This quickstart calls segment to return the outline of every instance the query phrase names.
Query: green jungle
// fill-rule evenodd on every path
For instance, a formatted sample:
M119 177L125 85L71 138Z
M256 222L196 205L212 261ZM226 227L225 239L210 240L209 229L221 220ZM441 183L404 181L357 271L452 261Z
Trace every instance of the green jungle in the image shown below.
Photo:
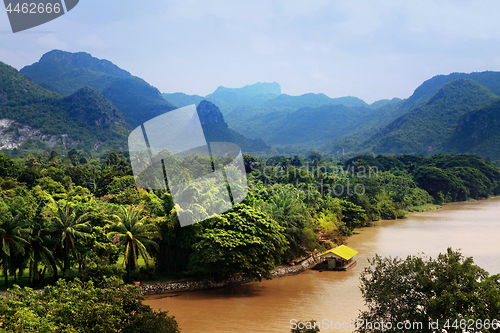
M306 158L278 156L266 159L244 154L244 160L248 178L248 194L244 201L229 211L196 224L181 228L170 192L163 190L147 190L136 187L129 157L123 152L112 151L95 158L73 148L65 157L57 152L13 158L0 154L0 227L3 288L15 285L0 306L2 329L19 328L18 322L23 322L23 332L80 332L83 327L94 327L93 332L108 332L112 330L127 332L178 332L175 320L164 312L155 312L140 303L142 297L139 287L122 284L140 281L209 277L220 280L239 274L249 281L272 278L270 272L277 266L299 260L314 252L330 249L344 242L346 238L376 220L404 218L407 212L434 209L447 202L482 199L500 194L500 175L496 167L479 157L468 155L437 155L426 157L414 155L388 156L357 156L342 163L326 158L313 151ZM213 201L214 193L199 193L198 202ZM45 291L40 295L32 290L44 287ZM65 298L76 296L70 303Z

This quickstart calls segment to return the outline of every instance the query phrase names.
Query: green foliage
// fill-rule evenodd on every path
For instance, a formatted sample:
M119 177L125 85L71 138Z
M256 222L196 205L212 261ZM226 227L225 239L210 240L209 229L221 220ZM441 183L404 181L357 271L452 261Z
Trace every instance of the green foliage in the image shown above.
M27 235L31 233L31 229L27 226L22 218L22 214L20 213L13 217L11 213L7 211L5 203L0 206L1 219L0 230L0 238L2 239L1 250L1 256L5 280L5 286L8 286L8 276L9 272L14 275L14 280L16 280L16 270L19 264L19 259L18 255L24 255L28 244Z
M75 149L68 157L56 153L34 154L15 161L5 157L1 160L15 172L10 173L14 178L0 177L0 226L6 226L18 216L18 228L27 228L20 238L18 247L0 259L7 282L18 279L38 287L54 281L60 268L68 278L76 277L103 285L106 276L125 276L129 279L155 279L164 274L171 278L199 276L210 273L218 279L241 273L248 278L268 278L274 266L301 258L309 251L322 251L343 243L349 234L373 220L402 218L407 211L429 207L430 203L483 198L500 193L500 173L491 163L470 155L437 155L427 158L420 156L357 156L342 165L314 153L307 158L280 156L263 159L244 154L245 167L250 171L247 196L243 204L229 212L194 225L181 228L177 215L178 210L206 217L207 211L186 206L175 206L171 194L163 190L146 190L136 187L128 156L121 151L109 151L96 159ZM209 160L196 155L180 159L166 152L163 157L170 166L179 171L179 180L191 181L198 174L210 171L210 164L227 164L233 157ZM189 195L201 207L216 207L221 204L218 188L213 186L202 189L194 185L187 188L183 195ZM154 257L154 267L143 267L139 257L149 266L150 257ZM335 186L343 186L342 194L327 190ZM81 165L78 156L89 158ZM126 272L120 267L122 254Z
M158 249L158 244L151 239L161 237L156 226L148 222L145 217L141 219L141 214L142 210L132 206L127 208L121 207L120 211L116 216L115 220L110 225L110 231L107 236L120 246L124 247L124 261L127 271L127 276L130 277L130 274L135 270L138 265L138 259L140 255L149 266L148 247Z
M430 98L392 122L371 139L375 153L416 153L427 154L431 152L442 152L443 148L448 142L458 124L460 117L470 111L484 106L498 100L498 97L485 87L476 82L469 79L458 79L444 85Z
M282 233L283 228L260 212L240 203L231 211L206 221L207 226L199 236L199 240L194 246L194 250L191 260L191 266L198 268L203 268L220 277L228 277L233 274L241 274L250 279L271 278L271 270L281 261L281 257L287 249L288 245L286 240Z
M405 260L397 258L384 258L377 256L370 260L370 266L365 268L361 276L361 290L367 306L369 310L362 311L359 317L366 322L391 322L394 326L387 332L399 332L395 324L399 322L421 322L423 326L415 331L422 332L436 332L437 328L429 327L429 322L439 322L439 330L445 328L449 332L463 332L460 327L451 327L454 321L471 320L491 321L496 318L500 310L500 275L489 276L487 272L474 264L472 258L463 258L460 252L448 249L446 253L438 255L436 259L408 256ZM374 332L378 330L365 325L358 328L357 332ZM484 327L481 331L490 332L495 330ZM448 320L449 327L444 327Z
M393 157L379 155L375 158L371 156L361 156L348 160L345 165L348 169L357 161L362 161L368 165L376 167L382 171L380 175L383 182L386 193L399 209L406 209L412 206L419 206L430 202L428 194L432 196L434 202L439 203L484 198L500 193L500 175L497 169L490 163L476 156L468 155L450 155L438 154L428 158L409 155ZM371 191L367 187L367 192Z
M342 221L345 223L346 227L352 230L356 228L362 227L366 225L367 217L365 212L363 208L349 201L341 200L340 203L341 207Z
M93 332L97 333L120 332L143 332L178 333L179 329L177 323L173 317L169 317L166 312L155 312L148 306L142 304L143 297L138 286L123 285L115 279L106 279L106 287L96 288L91 282L83 283L77 279L71 282L60 280L53 286L48 286L41 292L26 288L22 289L17 286L10 290L10 294L3 296L0 306L0 329L12 332L58 332L62 333L77 332Z
M53 209L53 214L50 226L48 232L58 239L60 246L60 252L64 262L63 271L65 275L70 267L70 252L76 253L76 240L88 238L91 231L91 227L87 221L89 217L88 213L80 214L79 211L80 206L76 205L74 206L67 202L65 203L62 202Z
M436 199L436 203L440 204L444 202L455 201L461 201L466 199L466 190L462 181L457 177L451 173L447 172L435 167L421 167L415 170L415 181L431 195Z
M0 177L5 178L9 177L14 178L16 178L19 174L20 167L11 159L7 157L2 153L0 151Z

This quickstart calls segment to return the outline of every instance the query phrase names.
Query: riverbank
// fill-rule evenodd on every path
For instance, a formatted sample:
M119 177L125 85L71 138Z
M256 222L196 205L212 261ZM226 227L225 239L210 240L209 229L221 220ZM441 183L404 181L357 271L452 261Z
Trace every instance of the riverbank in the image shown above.
M158 281L145 283L141 285L142 290L144 295L165 294L186 291L191 291L212 289L240 285L254 281L247 281L242 276L238 275L222 281L216 281L212 278L198 279L188 279L169 281ZM300 262L293 266L285 265L276 267L270 274L275 278L298 274L314 266L316 262L314 258L311 257ZM415 206L407 213L418 212L422 212L434 210L442 208L442 206L433 204L426 204L428 205ZM374 228L379 221L373 221L371 225Z
M174 315L184 332L206 332L231 333L243 331L248 332L290 332L289 324L291 319L306 320L313 319L320 321L325 320L342 323L358 317L359 311L365 309L364 300L359 288L359 275L369 264L368 259L372 259L376 253L382 257L405 258L409 255L425 255L435 258L449 247L460 249L464 256L472 256L475 263L492 274L500 273L500 247L497 239L500 232L500 197L474 202L461 202L445 204L442 209L426 212L411 213L404 219L379 221L376 227L368 227L348 239L346 245L360 252L356 255L357 266L347 272L322 272L309 270L287 277L246 284L240 286L174 294L154 295L147 296L143 303L157 310L168 310L170 315ZM333 329L337 333L352 333L352 330Z
M146 283L140 286L144 295L162 294L186 291L204 290L239 285L250 282L238 275L225 280L217 282L212 278L207 278L199 280L188 280L162 281ZM275 278L298 274L313 266L317 263L316 258L310 257L293 266L289 266L285 265L276 267L270 274Z

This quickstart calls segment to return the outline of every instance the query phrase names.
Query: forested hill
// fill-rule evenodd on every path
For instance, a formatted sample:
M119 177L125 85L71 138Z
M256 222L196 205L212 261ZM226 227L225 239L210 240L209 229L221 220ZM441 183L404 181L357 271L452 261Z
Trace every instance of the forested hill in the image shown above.
M457 79L444 85L429 99L393 121L371 138L366 144L372 144L374 154L397 153L416 153L425 154L439 152L443 152L458 124L460 117L473 110L497 101L499 97L480 84L470 79Z
M20 72L28 76L36 83L48 89L64 95L68 95L85 86L89 86L110 100L122 113L126 121L131 127L135 127L152 118L176 108L162 97L159 91L142 79L131 74L106 60L101 60L83 52L75 53L53 50L43 55L37 63L22 68Z
M411 174L412 179L423 189L433 197L435 202L464 201L470 199L478 199L500 194L500 174L497 168L490 163L476 156L464 155L453 155L437 154L430 157L424 157L412 155L402 155L394 157L380 155L376 157L368 156L358 156L345 161L344 168L348 170L362 166L374 168L380 172L391 172L404 171L401 175ZM398 198L404 200L404 196Z
M125 146L129 127L125 122L121 113L111 102L94 90L88 87L81 88L69 96L65 97L59 94L47 90L39 86L10 66L0 62L0 119L9 120L7 128L2 128L2 133L0 137L2 141L12 141L16 144L30 138L40 140L52 145L64 144L82 148L96 149L101 148L119 148Z
M317 145L322 143L326 143L332 139L352 131L360 124L375 116L376 112L370 108L362 107L350 107L340 104L338 105L325 105L317 107L303 107L292 113L286 115L268 134L267 141L271 143L284 145L288 144L307 145Z
M402 105L402 107L409 109L414 107L431 97L445 84L451 81L459 79L470 79L476 81L490 90L496 95L500 96L500 72L490 71L483 72L463 73L453 73L446 75L437 75L426 81L421 84L408 99L406 99Z
M453 153L463 153L474 154L492 160L500 160L500 100L494 103L479 109L470 112L466 114L459 119L458 124L447 146L447 150Z
M373 153L374 142L371 142L373 138L380 138L380 131L400 117L404 117L414 108L423 105L441 89L446 84L458 79L469 79L477 82L485 87L496 95L500 96L500 72L488 71L483 72L465 73L452 73L448 75L437 75L426 81L416 88L413 94L407 99L400 101L395 100L391 103L383 105L379 110L379 115L375 118L358 127L353 131L333 140L318 150L326 154L333 154L338 151L345 151L352 156L361 153ZM427 146L427 151L419 150L411 150L412 153L419 153L432 154L436 152L433 147L431 152ZM409 150L390 149L390 153L397 153L410 152ZM447 150L445 146L440 152L457 152L457 150ZM373 107L381 102L376 102L369 106ZM463 100L466 105L468 100ZM439 128L442 125L436 124ZM480 155L485 157L488 155Z
M42 81L52 80L76 69L86 69L92 72L100 73L114 77L118 77L125 78L131 76L129 72L120 68L108 60L94 58L90 54L83 52L73 53L65 52L58 50L53 50L43 55L38 62L25 67L21 70L23 74L27 75L35 81ZM59 89L64 89L68 95L79 87L75 81L74 85L69 84L59 87ZM69 75L66 79L70 79ZM91 80L88 85L90 86ZM91 77L85 78L90 79Z

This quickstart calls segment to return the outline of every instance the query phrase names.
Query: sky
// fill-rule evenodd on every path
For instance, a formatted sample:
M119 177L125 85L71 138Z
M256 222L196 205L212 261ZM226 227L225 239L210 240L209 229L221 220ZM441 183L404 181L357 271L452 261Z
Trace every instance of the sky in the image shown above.
M135 75L142 78L165 93L180 92L205 96L220 86L237 88L258 82L278 82L285 94L323 93L331 97L355 96L369 103L393 97L406 98L424 81L436 75L455 72L500 71L500 0L411 1L391 0L380 1L264 0L243 1L239 0L183 0L179 1L159 0L80 0L79 4L65 15L45 24L22 32L12 33L6 12L0 10L0 60L18 69L38 61L43 54L53 49L75 52L83 51L101 59L106 59Z

